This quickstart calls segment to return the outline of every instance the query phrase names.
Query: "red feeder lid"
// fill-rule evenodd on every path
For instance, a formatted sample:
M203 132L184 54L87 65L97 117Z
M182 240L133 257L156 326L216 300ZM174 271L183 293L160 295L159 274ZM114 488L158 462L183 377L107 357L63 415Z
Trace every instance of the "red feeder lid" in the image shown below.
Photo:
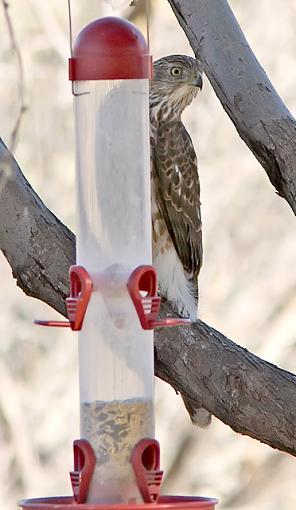
M145 38L135 25L124 19L115 17L104 17L96 20L87 25L80 33L75 41L72 58L69 59L69 79L73 81L80 80L102 80L125 79L146 79L151 78L152 61Z

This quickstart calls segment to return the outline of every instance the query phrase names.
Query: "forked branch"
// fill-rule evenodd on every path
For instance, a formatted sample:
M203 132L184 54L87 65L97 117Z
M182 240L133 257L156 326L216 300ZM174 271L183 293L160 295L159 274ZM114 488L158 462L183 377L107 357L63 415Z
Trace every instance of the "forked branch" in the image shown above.
M202 322L198 321L188 328L160 329L155 336L155 367L156 375L173 386L190 400L196 401L236 431L254 438L286 452L296 455L295 434L296 412L296 376L264 361L234 343L219 332ZM68 267L75 262L75 235L49 211L28 183L17 164L1 140L0 142L0 216L1 220L0 233L0 246L12 269L13 275L19 285L27 295L40 299L65 316L65 298L68 293ZM162 313L172 315L172 310L168 302L162 305Z

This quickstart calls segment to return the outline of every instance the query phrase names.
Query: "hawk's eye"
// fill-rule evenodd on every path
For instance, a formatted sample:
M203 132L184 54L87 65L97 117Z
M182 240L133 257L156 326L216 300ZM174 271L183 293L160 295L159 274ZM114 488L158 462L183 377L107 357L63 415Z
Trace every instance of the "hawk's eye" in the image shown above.
M179 67L175 67L171 69L171 74L174 76L179 76L181 73L181 69Z

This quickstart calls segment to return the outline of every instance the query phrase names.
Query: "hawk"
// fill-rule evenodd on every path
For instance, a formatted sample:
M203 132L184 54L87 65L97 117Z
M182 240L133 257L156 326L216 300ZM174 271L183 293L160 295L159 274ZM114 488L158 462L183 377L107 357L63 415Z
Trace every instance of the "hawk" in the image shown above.
M181 120L181 114L203 87L201 63L192 57L181 55L170 55L154 62L154 73L150 89L150 121L152 222L153 262L157 270L160 295L168 300L179 314L194 321L197 317L198 291L198 277L202 263L202 228L200 208L200 187L196 155L191 138ZM210 422L210 415L207 410L183 397L184 402L193 422L203 427Z
M197 159L191 138L181 120L181 114L202 88L202 73L200 63L192 57L180 55L170 55L154 62L154 74L150 90L150 132L151 154L152 222L153 261L158 273L160 295L169 300L180 315L195 320L197 319L198 285L198 277L202 263L202 227L200 209L200 186L197 165Z

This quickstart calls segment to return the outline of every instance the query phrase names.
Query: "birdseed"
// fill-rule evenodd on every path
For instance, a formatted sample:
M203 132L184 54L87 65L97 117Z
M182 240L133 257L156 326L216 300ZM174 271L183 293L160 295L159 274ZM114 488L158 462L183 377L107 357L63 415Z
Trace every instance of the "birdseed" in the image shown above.
M81 437L89 441L96 455L96 465L88 493L88 503L99 503L106 502L111 503L142 502L135 480L130 460L131 452L140 439L147 437L154 437L154 418L152 401L147 399L131 399L127 400L107 402L103 401L83 402L81 406Z

